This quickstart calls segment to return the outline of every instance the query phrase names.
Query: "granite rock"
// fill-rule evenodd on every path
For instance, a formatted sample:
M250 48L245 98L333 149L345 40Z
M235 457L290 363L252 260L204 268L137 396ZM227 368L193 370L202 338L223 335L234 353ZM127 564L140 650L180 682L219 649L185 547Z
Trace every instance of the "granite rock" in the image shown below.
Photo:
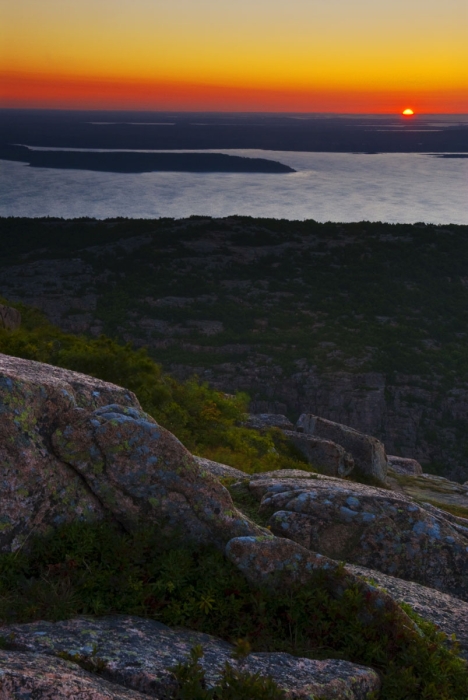
M460 647L460 654L468 661L468 603L458 598L425 586L398 578L393 577L378 571L359 566L347 564L346 569L351 572L366 579L382 588L398 602L408 604L418 615L436 625L438 629L449 637L455 634Z
M304 414L300 416L295 428L300 432L337 443L353 456L356 473L383 485L385 484L388 466L386 454L384 445L374 437L367 435L347 426L324 419L312 414Z
M145 700L149 696L114 684L94 674L82 669L75 663L46 655L6 651L0 649L0 700Z
M285 416L281 414L276 414L262 413L260 414L249 414L247 419L244 423L245 427L260 430L265 430L274 427L284 430L293 430L295 425Z
M224 464L216 462L212 460L194 455L194 459L201 469L207 471L215 476L219 478L234 478L241 479L248 478L249 475L240 470Z
M405 494L370 486L340 480L317 478L298 479L273 477L249 481L249 489L260 500L262 509L273 513L269 522L273 534L291 539L309 549L335 559L377 570L390 575L422 584L468 601L468 520L452 515L430 505L419 505Z
M224 665L228 663L247 672L271 676L286 693L290 700L318 696L328 699L365 700L369 692L378 691L380 684L378 675L371 669L345 661L332 659L320 661L294 657L285 653L250 653L241 663L232 658L234 648L231 644L210 635L183 629L172 629L159 622L131 616L108 616L99 619L82 617L54 623L44 621L7 627L1 630L9 649L41 656L64 653L100 667L100 677L115 685L116 690L122 686L139 696L169 699L177 688L177 683L170 669L178 663L188 661L191 649L196 645L202 646L203 656L200 661L204 669L207 686L212 688L219 682Z
M236 509L228 492L211 473L202 469L194 458L175 436L157 424L152 417L140 410L113 404L90 413L76 408L67 425L52 434L52 444L57 455L79 473L106 509L128 530L142 522L166 523L172 531L181 530L186 538L202 543L222 545L233 537L250 534L259 534L263 531Z
M389 468L396 472L401 474L420 475L423 473L422 466L418 461L414 459L406 458L390 455L388 455L387 458Z
M0 505L0 551L16 550L24 544L32 533L44 533L60 524L77 519L91 520L104 516L103 506L75 470L58 458L50 448L50 436L80 405L92 410L108 403L118 402L130 406L139 407L137 399L130 391L85 375L36 362L16 358L0 354L0 480L1 488Z
M3 485L0 502L0 551L13 551L23 546L32 533L45 533L58 525L78 519L91 520L111 515L128 530L141 521L163 522L195 540L223 545L233 537L249 534L261 534L262 530L237 511L228 492L216 478L200 467L192 456L175 437L142 411L135 396L123 388L77 373L43 364L0 355L0 481Z
M331 476L344 477L349 475L354 470L354 459L343 447L329 440L319 438L306 434L294 431L284 430L283 433L296 448L318 472Z
M16 309L12 307L7 306L0 304L0 329L3 328L10 331L19 329L21 325L21 313Z

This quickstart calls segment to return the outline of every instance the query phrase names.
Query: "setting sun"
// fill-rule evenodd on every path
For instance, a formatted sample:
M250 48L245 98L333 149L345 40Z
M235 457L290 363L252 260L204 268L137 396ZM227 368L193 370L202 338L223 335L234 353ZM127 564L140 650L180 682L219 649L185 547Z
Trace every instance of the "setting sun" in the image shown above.
M414 115L414 113L412 109L408 108L401 113L406 116L410 116Z

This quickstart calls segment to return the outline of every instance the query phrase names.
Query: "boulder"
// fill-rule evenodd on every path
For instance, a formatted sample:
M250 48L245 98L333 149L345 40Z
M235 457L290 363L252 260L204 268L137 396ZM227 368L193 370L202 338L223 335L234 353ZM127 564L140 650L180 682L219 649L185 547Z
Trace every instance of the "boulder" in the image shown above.
M11 331L19 329L21 325L21 313L17 309L7 306L0 304L0 329L3 328Z
M195 540L223 545L233 537L248 534L259 534L263 531L236 510L228 492L215 477L200 468L192 456L175 437L142 411L135 396L123 388L77 373L43 364L0 355L0 482L4 484L0 499L0 551L13 551L23 546L32 533L44 533L60 524L78 519L91 520L111 515L128 530L142 521L164 522Z
M388 465L384 445L374 437L361 433L347 426L321 418L312 414L302 414L296 425L296 431L334 442L341 446L352 455L355 465L355 472L368 479L372 479L375 483L385 485Z
M400 457L391 455L387 456L388 465L392 470L400 474L407 475L405 474L414 475L421 475L423 472L421 464L417 460L413 459Z
M293 430L295 425L285 416L281 414L274 414L262 413L260 414L249 414L247 420L242 424L246 427L259 430L265 430L274 427L284 430Z
M77 519L90 520L103 517L104 511L102 505L75 470L57 457L50 446L50 437L62 422L79 406L93 410L100 406L117 401L128 406L140 406L134 394L120 387L84 375L37 362L20 359L0 354L0 482L2 486L0 498L0 551L13 551L22 546L32 533L43 533L59 524Z
M331 441L315 437L314 436L290 430L284 430L283 433L315 469L320 473L332 476L344 477L350 474L354 468L354 459L344 448Z
M194 458L175 436L160 426L149 415L138 409L113 404L90 412L78 408L69 415L68 422L50 437L55 452L63 462L72 466L80 475L105 508L129 531L143 522L166 523L171 531L182 531L186 539L221 546L233 537L250 534L259 534L263 531L236 509L228 492L211 473L201 468Z
M120 698L118 689L124 686L137 697L154 697L169 700L178 686L170 668L189 659L190 651L196 644L203 648L203 656L200 661L204 669L207 686L212 687L219 683L224 665L228 662L233 666L248 672L272 677L288 694L289 699L317 696L325 699L346 698L353 700L364 700L370 692L379 690L380 682L375 670L337 659L319 660L297 658L285 653L251 653L239 663L232 658L234 648L231 644L209 635L182 629L172 629L156 621L130 616L110 616L101 618L78 618L54 623L42 621L3 628L2 633L10 649L20 651L21 658L39 655L53 667L51 657L65 653L100 669L100 675L108 685L115 684L116 698ZM11 658L15 659L14 652L10 651ZM0 660L0 675L3 668Z
M316 479L259 478L249 481L249 489L261 502L261 509L272 514L269 524L274 534L288 538L313 551L334 559L374 569L393 576L425 585L468 601L468 520L444 512L429 505L421 506L404 494L356 483L321 478L318 474Z

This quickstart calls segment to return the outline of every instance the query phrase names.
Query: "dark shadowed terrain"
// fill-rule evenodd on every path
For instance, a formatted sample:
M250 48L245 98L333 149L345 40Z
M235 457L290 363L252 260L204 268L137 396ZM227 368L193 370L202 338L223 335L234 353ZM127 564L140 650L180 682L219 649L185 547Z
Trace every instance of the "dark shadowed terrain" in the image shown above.
M254 412L282 412L293 418L307 410L355 427L384 439L389 453L420 459L425 467L464 481L468 478L468 333L468 226L394 225L377 223L325 224L233 217L222 219L194 217L183 220L108 220L0 219L0 295L42 308L50 319L65 330L97 336L102 332L136 346L145 346L164 368L182 379L196 373L205 381L228 392L240 390L250 393Z

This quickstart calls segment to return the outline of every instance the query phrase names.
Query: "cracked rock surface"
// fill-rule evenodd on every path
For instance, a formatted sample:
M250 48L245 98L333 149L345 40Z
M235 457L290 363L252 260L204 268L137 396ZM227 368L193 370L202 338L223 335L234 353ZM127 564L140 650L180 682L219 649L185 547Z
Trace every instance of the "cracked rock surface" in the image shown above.
M270 478L257 478L249 482L249 489L261 502L261 508L274 512L269 522L273 534L291 539L309 549L340 561L344 561L380 571L395 577L417 582L468 601L468 520L444 512L429 505L419 505L405 494L342 480L317 478L276 478L270 474Z
M36 362L0 355L0 482L2 486L0 505L0 551L14 551L23 546L32 534L43 534L62 524L76 520L96 520L110 514L127 529L143 519L181 529L188 538L221 546L233 537L250 534L260 534L264 531L236 510L227 490L207 471L201 468L192 456L175 437L142 411L135 396L125 389L88 376Z
M221 545L233 537L250 534L259 534L264 531L236 509L228 492L210 472L202 470L196 460L174 435L157 424L152 417L138 409L112 404L89 413L80 409L73 412L67 425L53 434L52 441L55 452L64 462L73 466L107 510L127 529L140 522L168 523L171 529L182 528L186 539Z
M204 654L201 660L208 686L212 687L219 681L224 664L228 662L249 672L271 676L287 693L290 699L309 698L315 695L328 699L364 700L371 691L378 691L380 682L377 674L371 669L342 660L314 660L294 657L285 653L251 653L240 663L232 659L233 646L213 636L183 629L172 629L161 623L132 616L110 616L98 619L82 617L60 622L39 622L2 628L2 635L7 638L10 648L21 651L21 659L34 658L32 654L40 654L42 659L48 659L48 667L54 667L49 656L64 652L100 662L102 668L100 677L115 684L116 695L110 697L153 697L168 700L177 686L174 676L169 669L178 663L187 661L192 647L196 645L202 646ZM119 696L117 689L122 686L137 693ZM0 656L0 680L4 661Z
M104 512L101 504L77 472L57 457L51 448L50 436L78 406L93 410L106 404L118 402L130 406L140 407L133 392L85 375L37 362L20 359L0 354L0 483L1 487L0 514L0 551L15 551L25 543L32 533L41 534L58 525L78 519L91 520L103 517Z
M148 696L136 691L119 686L82 669L74 663L42 654L30 654L0 650L0 700L127 700L145 700Z

